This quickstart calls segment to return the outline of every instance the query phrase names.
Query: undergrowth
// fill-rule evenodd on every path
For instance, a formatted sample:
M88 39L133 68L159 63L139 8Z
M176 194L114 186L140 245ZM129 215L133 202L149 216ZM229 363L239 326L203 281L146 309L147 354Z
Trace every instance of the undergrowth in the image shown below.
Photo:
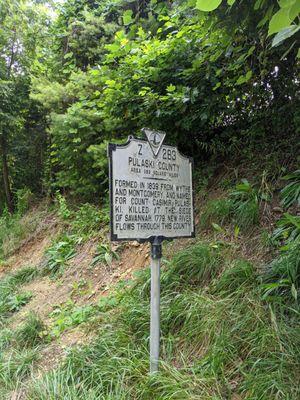
M34 362L38 360L38 356L37 346L43 343L45 339L45 326L39 317L31 313L25 319L22 325L13 330L9 326L9 318L29 302L33 294L22 290L22 285L30 282L39 276L39 271L33 267L25 267L7 275L0 282L0 399L5 399L10 398L10 392L22 386L22 382L31 373Z
M76 255L75 246L80 243L80 238L73 235L64 234L54 240L51 246L47 249L46 254L46 263L44 269L44 273L49 273L52 277L59 273L61 274L66 266L69 260L70 260Z
M32 312L27 315L25 320L21 326L17 330L15 334L15 341L20 349L24 347L29 348L33 348L41 344L45 341L47 332L44 324L40 317Z
M227 197L219 198L208 201L201 216L200 223L200 227L207 229L220 225L226 224L231 222L240 229L246 230L259 223L259 198L258 191L244 178L241 183L237 184L235 188L229 191Z
M300 318L288 321L278 317L261 297L257 273L252 264L243 260L231 261L221 248L215 248L204 243L198 243L178 253L162 270L161 326L162 346L160 373L152 377L148 376L149 358L148 350L149 328L149 270L141 271L135 280L126 283L112 295L110 302L97 309L102 316L97 338L93 344L72 350L63 364L56 370L33 382L30 391L30 399L131 399L224 399L239 395L249 399L296 399L300 397L299 374L300 360L298 347L300 335L296 328Z
M0 217L0 261L12 255L18 248L22 242L35 232L41 221L45 215L44 205L30 209L32 210L27 213L32 200L32 194L27 190L19 190L17 196L16 213L11 214L5 209Z
M136 274L134 279L120 282L115 291L95 304L78 306L73 300L55 308L51 315L51 327L45 327L40 317L30 314L15 333L4 326L6 319L24 305L31 295L21 292L21 285L34 279L39 273L33 268L26 268L8 276L0 282L0 307L2 327L0 334L0 395L16 388L28 377L38 356L38 347L49 340L58 338L65 330L84 324L86 330L97 330L96 338L91 344L70 349L64 362L56 369L39 377L32 377L27 383L27 400L128 399L221 400L239 398L250 400L296 400L300 398L300 338L299 323L300 267L299 224L298 217L289 209L277 223L275 230L270 236L275 257L262 268L236 255L225 242L215 241L210 243L197 241L175 254L171 260L164 260L161 275L161 354L160 373L149 377L149 331L150 271L145 269ZM67 233L56 238L47 252L47 261L42 273L61 274L75 254L77 245L97 234L98 226L105 223L105 211L89 205L84 205L74 212L62 196L58 196L59 214L66 223ZM232 223L236 228L246 230L259 223L260 193L245 180L227 193L227 197L210 201L202 216L201 226ZM119 256L103 241L98 247L92 263L110 263ZM293 185L287 196L294 199L298 192Z
M38 271L32 267L26 267L19 270L12 274L8 274L4 279L0 280L0 324L8 317L13 313L20 310L31 299L32 295L30 292L25 292L21 290L21 286L25 283L27 283L34 279L38 275Z

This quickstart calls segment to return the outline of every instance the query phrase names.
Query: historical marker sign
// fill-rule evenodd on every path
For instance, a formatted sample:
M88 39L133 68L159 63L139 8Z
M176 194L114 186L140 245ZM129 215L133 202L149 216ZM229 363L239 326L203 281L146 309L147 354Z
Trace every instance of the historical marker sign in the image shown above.
M111 228L111 240L135 240L140 239L149 240L155 237L167 238L188 237L194 236L193 201L192 178L192 159L184 156L174 147L163 145L164 133L144 128L144 132L149 140L145 141L131 137L124 145L109 144L110 172Z
M184 156L174 147L162 145L166 133L145 128L143 130L147 138L147 141L129 137L128 142L122 145L110 144L108 149L110 165L110 198L111 220L111 240L151 240L151 301L150 324L150 374L158 372L159 356L160 316L160 264L162 253L162 241L167 238L190 237L194 236L193 199L192 180L192 159Z

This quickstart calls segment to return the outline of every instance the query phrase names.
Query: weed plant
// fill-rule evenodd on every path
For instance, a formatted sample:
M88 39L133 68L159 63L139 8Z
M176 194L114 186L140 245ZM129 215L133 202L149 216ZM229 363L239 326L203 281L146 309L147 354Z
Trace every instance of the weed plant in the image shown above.
M287 245L294 242L300 242L300 216L294 216L286 212L277 222L277 227L271 236L271 240L275 245L284 243Z
M46 252L47 262L45 267L44 272L54 276L59 272L61 273L66 266L68 261L74 257L76 253L75 248L79 241L78 237L71 235L64 234L54 241L52 245L48 248Z
M77 326L87 322L91 322L91 318L96 315L97 311L96 307L92 305L82 306L77 306L71 301L65 304L54 309L50 316L51 316L53 320L50 335L57 337L68 328Z
M109 209L108 205L104 205L101 209L93 205L87 203L82 205L74 212L74 216L72 220L71 225L73 230L77 235L82 236L89 238L99 232L99 230L109 222Z
M24 268L19 270L13 274L7 275L4 279L0 280L0 321L2 321L14 312L19 311L21 307L28 303L32 296L30 292L21 292L20 287L22 284L27 283L32 280L37 276L37 269L29 267Z
M291 301L298 304L300 292L300 241L296 241L288 245L280 254L280 255L267 265L266 270L262 278L265 283L263 286L265 297L273 301L278 299L278 296L282 297L289 302Z
M19 198L16 206L17 212L14 214L10 214L5 208L0 218L0 258L6 258L15 252L23 241L36 231L36 229L40 224L45 215L45 211L42 209L34 209L28 213L24 214L27 209L30 196L27 198L25 192L24 197Z
M111 246L104 243L98 245L97 248L95 256L94 255L91 265L92 267L100 262L103 262L109 266L111 265L114 259L118 260L119 258L117 252L113 251L111 248Z
M25 347L29 348L33 348L44 342L45 338L46 328L43 322L40 317L32 313L29 313L24 322L16 331L15 340L19 347L21 348Z
M70 208L66 198L58 192L56 195L56 199L57 211L59 216L62 220L68 224L70 229L73 234L79 237L83 237L85 239L89 238L98 233L100 228L108 224L109 220L109 202L104 202L101 208L95 206L95 205L88 203L83 204L79 207L75 209Z
M210 200L207 204L205 209L201 217L200 224L201 228L213 227L219 231L222 231L221 225L232 222L238 227L245 230L259 223L259 198L258 193L247 180L243 179L241 183L237 185L234 189L230 191L228 197Z

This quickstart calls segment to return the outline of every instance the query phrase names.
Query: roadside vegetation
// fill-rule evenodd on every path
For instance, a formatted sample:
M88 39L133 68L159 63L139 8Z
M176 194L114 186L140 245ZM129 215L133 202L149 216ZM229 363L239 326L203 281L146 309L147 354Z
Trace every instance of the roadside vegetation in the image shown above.
M10 318L31 300L31 294L22 291L22 285L46 275L58 281L83 242L97 236L98 243L91 264L109 265L113 260L118 260L121 254L112 250L106 238L107 220L105 208L101 211L95 207L84 205L81 210L69 204L59 195L50 212L55 212L66 233L59 234L44 254L44 261L40 267L26 267L7 274L1 280L1 325L0 338L1 354L0 367L1 395L4 400L14 390L23 391L27 399L151 399L231 399L239 397L249 399L297 399L300 395L299 369L300 365L299 342L300 233L297 213L293 214L297 208L299 199L297 186L291 191L294 174L287 176L277 199L283 212L265 233L264 219L265 199L256 187L245 180L223 191L217 198L213 196L201 209L198 222L199 235L185 248L174 252L172 243L165 243L165 252L170 255L163 262L161 281L162 298L161 307L162 348L160 373L152 378L148 374L148 364L150 271L147 266L129 280L121 281L96 303L78 305L75 298L53 309L49 317L51 322L47 327L39 316L29 313L14 333L9 327ZM95 331L96 335L90 344L71 348L58 367L40 376L35 370L39 364L39 349L47 347L67 331L74 328ZM245 239L260 248L260 255L254 260L246 257L242 243ZM78 296L87 289L86 282L78 281L72 292ZM102 227L101 234L93 224L96 215ZM205 196L209 198L213 193L206 187ZM198 193L203 196L203 189Z
M0 0L0 387L0 400L170 400L298 400L300 396L300 274L299 65L299 24L300 2L296 0L258 0L252 3L238 0L100 0L43 1L39 0ZM160 373L149 377L149 305L150 273L146 246L135 243L112 244L109 240L109 214L107 144L125 142L129 135L140 137L143 126L166 131L166 143L177 146L182 153L194 158L194 178L196 238L184 241L165 242L161 280L162 296L161 311L162 347Z

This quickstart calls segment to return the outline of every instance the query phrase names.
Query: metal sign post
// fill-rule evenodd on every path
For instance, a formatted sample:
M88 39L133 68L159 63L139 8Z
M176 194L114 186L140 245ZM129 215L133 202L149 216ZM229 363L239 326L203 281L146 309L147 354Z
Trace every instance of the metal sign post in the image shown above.
M162 254L162 241L159 237L155 237L151 245L151 294L150 329L150 373L152 374L158 372L159 355L160 343L160 266Z
M142 130L148 139L146 140L129 137L127 143L118 145L110 143L108 147L110 183L110 207L111 241L134 240L151 242L151 310L150 333L150 374L158 372L160 332L160 264L162 252L161 247L163 239L187 238L195 236L194 225L192 175L193 162L191 158L183 156L177 148L163 144L166 133L145 128Z

